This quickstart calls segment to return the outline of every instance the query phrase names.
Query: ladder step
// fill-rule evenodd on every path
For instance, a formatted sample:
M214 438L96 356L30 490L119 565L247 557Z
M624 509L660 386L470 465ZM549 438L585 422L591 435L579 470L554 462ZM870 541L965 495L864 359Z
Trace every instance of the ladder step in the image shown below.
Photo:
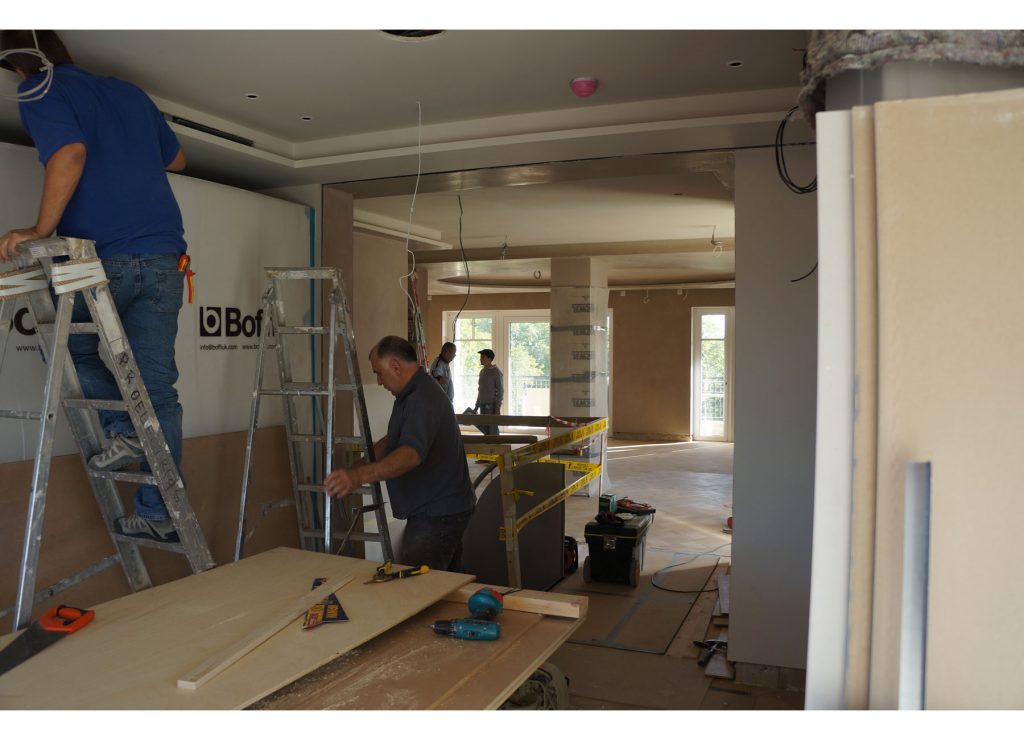
M295 488L297 491L308 492L322 492L325 490L323 485L315 484L296 484Z
M295 334L318 335L326 335L329 331L328 327L320 326L280 326L275 328L275 332L279 334Z
M374 532L351 532L347 539L351 541L374 542L383 542L384 538L380 533ZM302 537L321 539L323 538L323 528L307 529L303 528L300 533ZM340 540L345 538L345 530L332 531L332 540Z
M144 484L157 485L157 480L154 475L145 473L118 471L100 471L87 469L87 474L93 478L106 479Z
M343 384L336 384L335 387L336 390L342 390L353 391L358 390L359 386L349 383Z
M340 276L337 268L323 267L318 268L314 267L309 268L264 268L268 278L285 280L294 279L303 279L307 280L320 279L334 279Z
M361 450L365 450L365 442L361 437L353 436L337 436L333 439L336 445L345 444L354 446ZM323 443L324 439L324 435L297 434L288 434L288 442Z
M328 390L324 385L311 383L285 383L283 387L279 389L262 389L258 392L262 395L290 395L307 396L320 395L327 396Z
M71 323L69 326L69 334L95 334L99 332L95 323L89 322L87 323ZM53 333L54 323L43 323L36 326L37 331L45 336Z
M98 410L127 411L128 407L126 402L114 400L107 400L76 398L67 398L63 400L64 405L69 408L82 408Z
M182 554L186 554L185 546L179 542L162 542L155 540L139 537L134 537L113 532L112 536L115 540L132 544L144 547L149 547Z
M4 418L26 420L40 420L42 417L42 413L37 411L0 410L0 418Z

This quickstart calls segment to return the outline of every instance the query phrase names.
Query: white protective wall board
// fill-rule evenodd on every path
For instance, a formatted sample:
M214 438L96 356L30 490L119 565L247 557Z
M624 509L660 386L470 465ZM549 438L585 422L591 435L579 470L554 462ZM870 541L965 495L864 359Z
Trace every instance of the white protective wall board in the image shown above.
M818 361L814 517L808 645L806 709L836 709L846 707L845 690L849 596L854 396L853 349L854 255L852 157L850 112L821 112L816 118L818 198Z
M186 437L244 430L248 427L258 336L223 336L229 322L224 317L227 310L237 310L239 319L252 327L261 302L264 266L305 266L310 264L310 213L307 207L238 189L174 174L168 175L183 215L185 234L196 275L196 303L182 306L175 349L179 373L177 386L183 410L183 430ZM4 144L0 146L0 170L7 174L0 198L0 228L14 228L34 223L42 181L42 171L33 149ZM0 408L38 409L42 398L42 362L35 348L35 337L12 335L0 385ZM0 463L33 458L35 453L37 422L0 421ZM296 322L308 315L308 285L297 283L288 290L289 305L300 307ZM283 423L282 404L274 398L262 404L261 427ZM74 453L74 443L61 415L54 454ZM308 344L295 344L293 366L306 369L310 365ZM200 325L201 317L208 320L207 337ZM267 371L276 374L276 362L272 358Z
M730 660L803 669L806 663L814 477L818 275L794 283L790 281L809 272L816 262L816 196L794 194L780 181L771 149L736 153L736 410L734 473L734 536L730 628ZM808 183L816 173L813 147L790 147L786 153L788 169L797 182Z

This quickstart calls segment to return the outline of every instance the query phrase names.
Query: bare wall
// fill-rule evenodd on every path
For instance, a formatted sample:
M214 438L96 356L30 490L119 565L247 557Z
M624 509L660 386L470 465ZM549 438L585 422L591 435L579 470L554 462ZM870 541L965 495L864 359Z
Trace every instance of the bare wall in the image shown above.
M817 196L796 194L787 189L778 176L772 149L736 152L736 365L734 487L734 527L729 660L801 669L806 667L814 481L817 345L817 276L791 283L810 270L817 260ZM816 172L814 147L790 147L786 154L788 169L797 182L809 182Z
M685 292L680 297L675 289L649 291L649 303L644 303L645 292L627 290L624 296L612 288L609 293L609 307L613 309L612 425L614 436L657 439L687 439L690 434L690 365L691 309L696 306L733 306L734 290L702 290ZM464 310L498 310L550 308L549 293L472 294ZM429 351L435 356L442 344L442 312L459 310L465 300L465 295L432 296L426 304L425 316Z

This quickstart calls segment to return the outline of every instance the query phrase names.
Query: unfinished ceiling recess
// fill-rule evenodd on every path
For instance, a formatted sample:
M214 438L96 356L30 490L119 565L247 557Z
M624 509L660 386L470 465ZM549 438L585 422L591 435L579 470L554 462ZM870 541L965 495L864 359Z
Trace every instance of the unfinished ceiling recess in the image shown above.
M384 30L383 33L402 40L413 41L428 39L444 33L444 30Z

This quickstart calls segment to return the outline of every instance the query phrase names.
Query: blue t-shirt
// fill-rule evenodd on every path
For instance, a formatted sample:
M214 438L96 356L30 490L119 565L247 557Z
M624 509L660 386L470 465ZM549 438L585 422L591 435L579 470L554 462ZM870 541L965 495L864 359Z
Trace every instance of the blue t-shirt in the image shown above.
M71 143L83 143L87 150L83 173L58 225L58 235L94 240L100 258L118 254L185 253L181 213L163 169L174 160L181 146L151 99L138 87L111 77L99 77L68 63L54 67L52 85L43 99L19 103L21 119L37 149L41 163L45 165L56 151ZM39 73L20 83L19 92L33 88L44 78Z

